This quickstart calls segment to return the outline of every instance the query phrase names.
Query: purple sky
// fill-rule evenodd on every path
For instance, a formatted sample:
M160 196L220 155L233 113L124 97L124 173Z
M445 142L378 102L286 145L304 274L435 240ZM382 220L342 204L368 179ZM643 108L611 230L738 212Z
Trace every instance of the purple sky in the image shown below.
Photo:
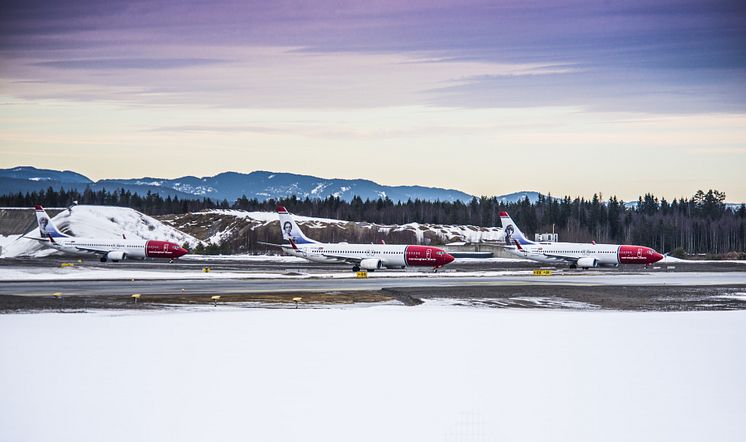
M5 2L0 24L3 76L34 74L39 67L92 73L115 69L164 69L241 61L228 56L212 57L208 48L196 52L193 47L258 46L296 47L308 52L428 53L432 58L510 63L565 63L575 71L549 79L533 76L476 76L461 84L425 91L423 100L435 104L471 107L565 105L576 105L599 109L676 112L743 111L746 101L746 3L740 1L511 1L489 2L456 1L424 2L377 1L367 2L323 1L308 2L264 1L61 1L57 2L35 1ZM137 56L140 46L150 46L149 57ZM35 59L30 66L16 62L20 59Z
M238 125L266 134L289 130L312 140L309 146L326 146L325 136L349 124L353 135L385 132L384 141L398 130L424 137L442 128L427 124L429 108L471 111L520 109L523 116L514 125L550 125L549 109L567 109L560 138L573 131L585 121L718 115L721 120L704 123L698 139L707 140L707 131L726 131L731 137L718 143L686 146L689 153L711 147L727 156L721 161L743 160L746 145L732 141L740 136L746 107L746 4L742 1L426 1L114 1L62 0L57 2L27 1L4 2L0 22L0 91L7 105L2 116L20 116L5 120L0 146L8 161L23 162L18 153L24 143L42 149L51 142L35 135L33 108L49 101L69 104L68 110L46 117L51 126L70 126L71 112L96 112L95 108L73 109L82 104L101 104L101 114L122 123L101 134L101 143L112 137L198 126L220 133ZM385 108L407 109L415 107L425 111L407 115L413 128L389 128L365 126L366 117L317 121L293 112L349 109L351 114ZM284 109L291 112L260 121L233 113L223 127L218 119L205 123L199 113L207 109L241 110ZM111 105L143 110L139 116L166 106L179 106L179 112L151 124L123 121L122 113L106 107ZM389 175L368 171L364 177L398 183L419 181L402 171ZM270 161L272 149L252 152L256 161L242 166L248 169L277 167ZM331 174L328 168L309 166L308 170L288 164L286 171ZM645 142L643 127L638 138L628 140L640 150L663 147ZM281 148L294 140L243 139L248 144L266 143ZM491 189L482 181L466 191L492 193L515 188ZM223 166L216 163L202 170L192 167L184 171L202 176ZM475 141L486 154L504 145L490 146L488 137ZM701 187L717 184L717 166L713 166ZM68 149L83 149L80 133L69 137ZM338 161L349 172L336 175L362 175L363 170ZM109 174L91 163L85 165L92 176ZM696 156L678 164L683 168L702 164ZM128 141L135 147L157 142L139 138ZM547 186L551 183L522 181L521 187ZM581 192L581 183L565 187L568 192ZM731 193L746 196L746 188L731 188ZM598 136L598 146L611 137L609 133ZM578 111L588 118L569 122ZM151 170L132 170L129 175L144 175ZM305 124L319 126L317 133L311 134ZM501 128L491 128L498 138L506 134ZM691 182L680 190L682 194L697 186ZM177 176L182 164L165 173ZM34 157L23 163L42 165ZM445 152L454 145L444 144L438 147ZM462 130L475 129L462 121ZM531 144L527 149L552 146ZM660 131L676 131L675 124ZM535 107L536 115L524 114Z

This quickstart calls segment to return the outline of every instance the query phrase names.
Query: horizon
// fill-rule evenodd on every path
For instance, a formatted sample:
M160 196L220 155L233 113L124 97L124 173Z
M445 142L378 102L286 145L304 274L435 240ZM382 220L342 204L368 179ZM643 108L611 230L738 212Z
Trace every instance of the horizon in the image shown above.
M625 200L640 195L693 195L697 190L719 189L735 201L745 201L746 123L746 8L734 1L676 0L603 3L592 0L537 1L397 2L389 1L244 2L235 0L197 1L186 7L174 0L97 2L64 0L53 5L34 0L9 4L0 20L0 169L28 163L43 168L76 170L96 180L114 176L171 177L213 175L225 170L295 170L298 174L455 189L474 195L496 195L503 189L552 189L559 195L621 195Z
M534 189L509 190L491 194L473 194L458 188L447 188L439 186L423 186L419 184L393 184L383 183L363 177L352 178L315 176L297 172L262 170L256 170L245 172L233 170L226 170L214 175L186 175L173 177L151 176L134 177L126 178L122 177L114 178L95 178L76 170L64 169L48 169L64 172L76 173L90 179L95 183L101 180L126 180L159 179L170 180L188 177L207 178L224 173L234 173L247 175L256 172L262 172L274 174L285 174L309 176L325 180L368 180L380 185L396 187L424 187L437 188L449 191L458 191L477 198L485 197L489 198L498 197L514 194L535 192L544 196L559 199L565 198L590 200L596 195L601 202L607 202L614 197L621 203L635 203L647 194L636 195L630 198L624 198L615 193L607 194L595 193L588 195L561 195ZM664 199L670 203L676 200L692 198L697 191L701 190L706 193L710 190L717 190L723 192L723 189L701 188L689 195L679 195L675 196L663 195L647 192L660 201ZM725 204L746 204L746 201L737 201L727 196L729 192L725 191L726 197ZM25 165L21 166L16 165L11 167L1 169L31 168L42 169L46 168Z

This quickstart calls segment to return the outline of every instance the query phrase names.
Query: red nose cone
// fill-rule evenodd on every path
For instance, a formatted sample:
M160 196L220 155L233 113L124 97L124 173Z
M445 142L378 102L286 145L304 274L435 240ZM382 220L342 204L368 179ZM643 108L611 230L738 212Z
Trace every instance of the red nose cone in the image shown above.
M190 252L186 249L182 247L179 247L176 251L175 253L176 257L180 257L185 255L189 253Z
M451 255L447 253L444 256L444 265L448 264L454 261L454 257Z
M651 257L650 262L651 264L659 261L663 259L664 257L663 255L659 253L654 251Z

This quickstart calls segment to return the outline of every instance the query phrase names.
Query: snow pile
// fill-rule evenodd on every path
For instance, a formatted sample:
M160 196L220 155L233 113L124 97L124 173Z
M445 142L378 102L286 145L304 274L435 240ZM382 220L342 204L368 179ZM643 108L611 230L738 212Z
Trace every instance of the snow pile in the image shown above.
M232 261L261 262L305 264L309 263L309 261L301 257L286 255L255 255L245 254L223 255L207 255L189 254L180 258L180 260L193 261L213 262Z
M335 219L293 215L303 229L324 229L331 225L343 228L348 224L354 224L361 228L372 229L382 233L397 232L413 232L417 242L421 244L435 239L440 243L459 241L473 243L504 241L504 233L500 227L483 227L468 225L448 225L411 223L400 225L389 225L361 222L352 222ZM222 217L233 217L244 221L250 224L252 230L278 221L278 216L276 212L268 212L214 209L188 215L200 215ZM230 224L230 227L222 231L212 233L206 240L213 243L217 244L233 235L235 228L235 224ZM178 221L179 215L168 221L176 227L187 230L189 225Z
M549 441L738 441L746 435L746 380L746 353L740 350L746 337L746 312L640 313L531 311L425 306L414 307L379 307L293 310L249 309L186 312L7 315L0 322L0 386L1 398L0 431L3 440L67 441L319 441Z
M244 280L269 279L356 279L356 274L352 272L314 273L307 273L292 275L277 272L253 271L212 271L206 274L200 270L141 270L114 266L107 268L80 266L59 268L0 266L0 281L45 281L126 280L134 279L143 280L182 280L205 279L240 279ZM391 279L414 278L448 279L459 278L491 278L503 276L529 276L531 271L514 271L442 272L436 273L417 271L402 272L398 271L379 271L368 274L368 279ZM278 261L284 263L290 263L287 261ZM293 263L298 261L289 261Z
M65 210L52 218L57 227L69 235L84 238L122 238L123 233L129 239L160 240L171 241L180 245L187 243L190 247L197 246L199 240L159 221L130 208L103 206L81 206L74 207L71 211ZM37 241L25 238L18 238L3 245L2 257L35 256L44 256L57 252L46 247ZM38 229L33 229L25 236L38 237Z
M708 260L702 259L698 260L694 259L682 259L674 257L669 255L670 256L666 256L656 264L706 264L729 263L733 263L746 264L746 260Z
M741 301L746 301L746 293L738 292L735 293L723 295L713 296L713 298L726 299Z
M278 221L278 214L275 212L249 211L230 209L216 209L212 210L206 210L198 213L213 214L227 216L231 216L243 219L261 221L267 223ZM348 221L326 218L301 216L293 215L296 221L304 223L306 222L325 223L344 224Z
M422 243L428 231L438 237L441 241L446 242L460 241L470 243L491 242L504 241L504 234L502 229L498 227L482 227L470 225L449 225L429 224L410 223L399 226L393 226L393 231L413 231L417 238L418 242Z
M20 235L0 235L0 258L22 256L29 256L42 257L57 253L54 249L44 247L36 241L24 238Z
M194 280L235 279L307 279L311 276L303 275L295 275L289 276L278 273L242 272L225 272L215 271L207 273L199 271L138 270L112 267L107 269L77 266L64 268L6 267L0 267L0 281L86 281L109 280ZM330 274L323 274L316 276L331 278L335 276Z

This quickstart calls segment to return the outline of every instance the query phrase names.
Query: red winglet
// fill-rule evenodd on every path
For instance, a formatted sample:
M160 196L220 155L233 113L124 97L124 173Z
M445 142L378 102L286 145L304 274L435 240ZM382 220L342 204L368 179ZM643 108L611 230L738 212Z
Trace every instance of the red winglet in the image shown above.
M508 212L504 211L501 211L499 214L499 215L501 218L504 217L509 217L509 216Z
M517 249L522 251L523 250L520 244L517 240L514 240L515 245L516 243Z
M35 205L35 210L38 211L42 211L44 210L42 206L40 205Z
M294 250L298 250L298 249L294 240L293 239L289 239L289 241Z
M278 205L277 208L276 207L278 213L286 214L288 213L287 209L283 206Z

